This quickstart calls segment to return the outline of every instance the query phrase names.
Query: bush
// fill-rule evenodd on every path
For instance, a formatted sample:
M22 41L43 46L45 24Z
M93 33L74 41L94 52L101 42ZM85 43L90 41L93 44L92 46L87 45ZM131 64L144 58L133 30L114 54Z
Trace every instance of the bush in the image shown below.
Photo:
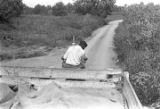
M106 15L110 15L114 6L115 2L115 0L101 0L103 1L97 0L76 0L74 4L75 8L75 11L76 13L84 15L89 14L102 17L104 18L108 16Z
M66 6L62 3L64 2L60 2L56 3L56 5L52 7L52 14L56 16L63 16L67 15L67 11Z
M123 70L127 71L129 72L131 76L130 78L133 85L137 94L141 101L143 105L148 105L153 103L160 98L160 85L158 84L160 79L160 74L157 72L160 72L160 47L159 49L160 43L160 34L159 30L160 24L156 22L160 20L159 15L160 6L156 6L149 4L147 5L141 4L139 5L133 5L126 7L123 14L124 14L125 18L123 23L118 27L116 31L116 35L114 41L115 46L115 50L118 56L119 64L122 66Z
M130 79L133 86L142 104L147 105L154 103L160 96L160 89L159 91L160 86L159 86L156 84L160 82L156 82L159 75L159 79L160 77L159 73L157 76L156 73L154 72L160 72L156 70L160 69L158 67L160 62L158 57L156 56L157 52L156 54L150 51L146 51L142 49L137 49L136 45L136 41L135 43L134 40L129 34L129 32L123 28L124 24L120 24L120 25L116 32L116 36L114 40L115 48L115 50L118 55L119 64L123 69L124 70L129 72L131 76ZM143 43L142 47L145 48L146 48L147 44L145 47ZM157 77L157 78L155 78L155 74ZM155 60L153 59L154 57L155 59ZM151 72L153 73L150 73Z
M32 11L30 13L32 12L34 14L44 15L48 15L48 11L49 11L48 7L46 7L42 5L38 5L40 4L36 5L33 9L26 7L29 9L27 10L25 7L25 11Z
M158 82L160 82L160 81L157 80L160 79L160 78L159 74L157 78L155 75L147 73L141 72L138 73L131 76L131 81L133 85L136 90L136 92L138 96L142 103L142 104L146 105L150 105L158 100L159 96L160 98L159 86Z
M0 0L0 21L1 23L8 22L11 18L16 17L20 15L21 15L22 11L23 11L23 7L22 0Z

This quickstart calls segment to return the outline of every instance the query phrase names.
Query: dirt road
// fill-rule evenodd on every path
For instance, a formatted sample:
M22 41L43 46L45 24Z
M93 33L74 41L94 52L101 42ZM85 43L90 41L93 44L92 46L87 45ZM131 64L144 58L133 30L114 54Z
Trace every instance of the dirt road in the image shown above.
M116 55L113 49L114 47L113 42L114 32L116 28L117 28L119 23L123 21L121 20L117 20L119 21L114 21L109 23L109 25L103 27L96 31L95 32L93 35L95 35L88 43L89 46L88 47L86 50L86 53L89 59L87 63L87 67L85 68L90 69L103 70L105 69L118 67L115 64Z
M123 20L118 20L116 21L110 22L109 25L107 25L93 32L91 40L88 41L88 46L86 50L86 54L89 59L86 66L87 69L92 69L103 70L109 68L114 68L116 67L115 64L116 55L113 50L114 47L113 42L114 32L119 23L120 22ZM39 57L26 59L19 59L11 61L9 61L1 63L3 65L17 66L34 67L46 67L57 68L61 68L61 61L60 59L66 50L66 48L54 48L50 54L46 56Z

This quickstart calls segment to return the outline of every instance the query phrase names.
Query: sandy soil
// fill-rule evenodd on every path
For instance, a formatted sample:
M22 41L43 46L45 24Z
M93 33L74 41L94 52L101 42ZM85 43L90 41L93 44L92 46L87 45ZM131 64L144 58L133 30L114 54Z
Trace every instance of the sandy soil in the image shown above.
M42 87L38 88L38 90L31 90L29 86L21 85L19 86L19 90L15 97L9 101L1 105L0 104L0 109L50 109L54 107L56 109L104 109L102 108L109 109L124 109L123 104L124 104L122 95L120 92L116 90L116 87L100 88L96 88L90 87L86 88L70 87L71 88L62 87L61 84L57 83L55 81L51 83ZM103 70L109 68L118 68L116 67L114 59L116 58L116 54L114 53L113 48L114 47L113 42L114 31L115 29L121 21L120 20L118 21L114 21L110 23L110 24L99 29L94 32L92 36L93 37L92 39L88 41L88 47L86 50L86 55L87 55L89 59L85 68L90 69ZM61 63L60 59L61 57L64 53L66 49L64 47L63 49L55 48L49 55L35 58L25 59L19 59L12 61L4 62L0 64L5 65L10 65L34 67L50 67L61 68ZM0 90L6 90L0 87L1 88Z

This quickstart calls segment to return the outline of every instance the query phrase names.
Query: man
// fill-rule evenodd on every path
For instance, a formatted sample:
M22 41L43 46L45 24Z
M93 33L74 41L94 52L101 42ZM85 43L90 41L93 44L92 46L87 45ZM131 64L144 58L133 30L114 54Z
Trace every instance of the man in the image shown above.
M85 68L85 64L87 60L87 57L85 55L85 50L83 50L87 47L87 43L84 41L80 41L79 45L74 45L70 46L62 58L63 61L62 66L64 68L80 68L84 69Z

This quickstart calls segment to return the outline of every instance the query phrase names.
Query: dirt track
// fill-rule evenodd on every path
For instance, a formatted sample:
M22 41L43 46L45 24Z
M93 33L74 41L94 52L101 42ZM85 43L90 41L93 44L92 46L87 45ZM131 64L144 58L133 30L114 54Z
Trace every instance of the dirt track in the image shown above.
M89 59L86 66L87 69L92 69L103 70L109 68L114 68L116 67L115 64L116 55L113 50L114 47L113 42L114 32L119 23L120 22L123 20L118 20L116 21L110 22L109 25L103 26L105 27L100 28L94 32L93 31L92 37L93 37L92 39L88 41L88 46L86 50L86 54ZM0 63L3 65L9 65L13 66L13 65L17 66L34 67L42 67L40 66L46 67L57 68L61 68L61 61L60 59L66 50L66 48L54 48L50 54L46 56L39 57L26 59L19 59L11 61Z
M123 21L121 20L117 20L119 21L114 21L109 23L109 25L103 27L93 33L96 35L88 42L89 47L88 45L88 48L86 49L86 53L89 59L89 61L87 63L87 69L91 69L102 70L110 68L114 68L117 67L115 64L116 55L113 49L114 47L113 42L114 32L115 30L118 26L119 22Z

